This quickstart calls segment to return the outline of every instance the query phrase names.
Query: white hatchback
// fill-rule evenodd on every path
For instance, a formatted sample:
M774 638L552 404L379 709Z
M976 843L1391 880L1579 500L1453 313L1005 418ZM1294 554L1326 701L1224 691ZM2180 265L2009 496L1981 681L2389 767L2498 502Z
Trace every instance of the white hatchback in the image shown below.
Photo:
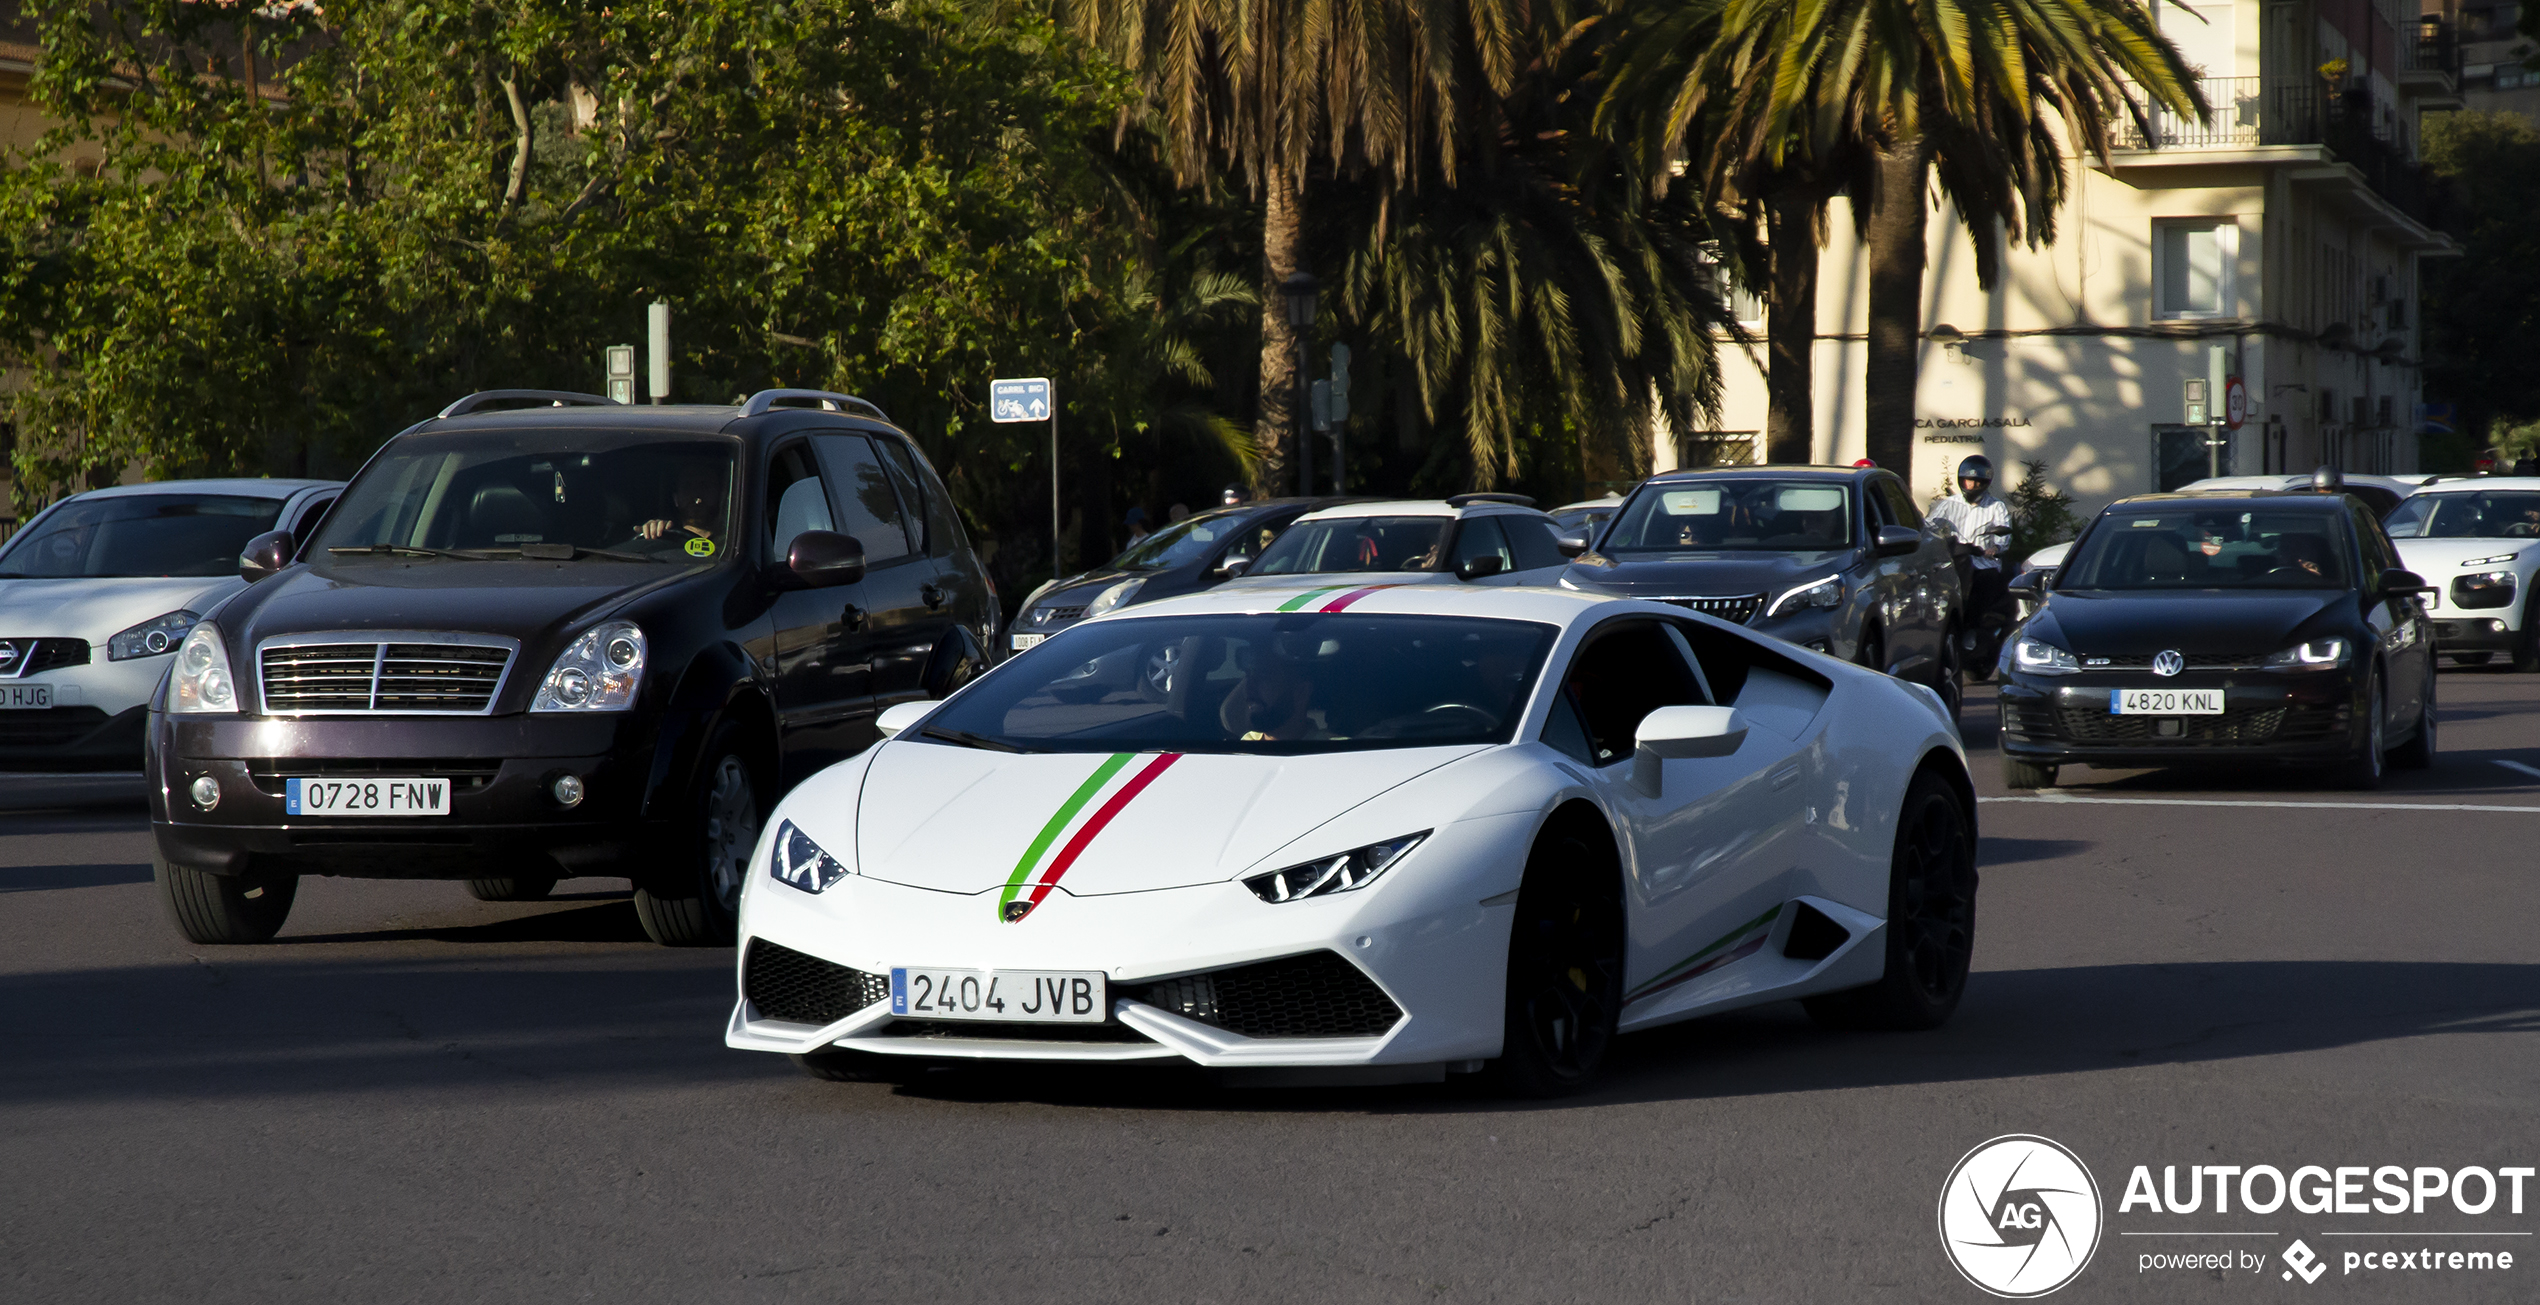
M303 539L342 489L340 481L216 479L117 486L74 495L48 507L0 546L0 771L133 771L141 769L147 706L173 654L195 622L242 587L238 555L249 539L274 529L290 529Z

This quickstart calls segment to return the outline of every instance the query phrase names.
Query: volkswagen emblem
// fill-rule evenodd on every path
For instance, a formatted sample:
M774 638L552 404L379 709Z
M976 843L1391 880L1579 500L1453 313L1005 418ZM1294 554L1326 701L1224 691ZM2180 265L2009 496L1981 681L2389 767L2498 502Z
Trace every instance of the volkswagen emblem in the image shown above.
M2175 650L2165 650L2155 655L2152 660L2151 669L2157 675L2165 677L2176 676L2184 670L2185 664L2182 654Z

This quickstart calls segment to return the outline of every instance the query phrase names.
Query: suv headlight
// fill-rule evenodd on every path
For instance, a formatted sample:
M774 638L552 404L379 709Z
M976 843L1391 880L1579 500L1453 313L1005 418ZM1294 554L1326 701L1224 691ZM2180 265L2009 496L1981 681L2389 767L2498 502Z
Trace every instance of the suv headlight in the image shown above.
M1135 578L1117 583L1105 589L1087 606L1084 619L1089 620L1116 609L1132 600L1144 583L1144 578Z
M644 634L632 621L613 621L602 624L577 638L550 668L531 706L532 712L625 710L633 705L646 660L647 646Z
M2309 642L2271 654L2263 659L2262 666L2268 669L2301 671L2332 669L2344 663L2349 645L2344 638L2329 638Z
M769 868L772 878L808 893L817 894L841 881L849 873L844 865L821 848L790 821L782 821L776 831Z
M2015 643L2013 657L2014 665L2017 670L2033 674L2056 675L2077 673L2080 668L2074 654L2062 648L2032 638L2022 637Z
M230 664L218 628L208 621L194 624L184 638L170 672L166 709L173 713L233 713L240 707Z
M1247 878L1243 883L1262 901L1278 903L1354 890L1371 882L1426 838L1430 831L1423 831L1289 868Z
M1843 585L1840 576L1828 576L1817 581L1792 589L1773 601L1765 613L1767 617L1776 616L1788 611L1839 607L1843 599Z
M119 661L164 654L176 649L200 618L194 612L179 610L154 618L112 636L108 642L109 661Z

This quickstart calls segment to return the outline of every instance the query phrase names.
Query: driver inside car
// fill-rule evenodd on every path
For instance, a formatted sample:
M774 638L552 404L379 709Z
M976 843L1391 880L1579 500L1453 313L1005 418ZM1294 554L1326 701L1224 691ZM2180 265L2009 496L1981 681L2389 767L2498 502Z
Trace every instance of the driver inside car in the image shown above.
M1243 676L1226 698L1220 710L1220 723L1230 734L1242 742L1324 740L1333 738L1315 702L1315 685L1296 658L1274 647L1257 652L1250 660Z
M715 468L703 463L692 462L683 466L674 479L672 493L673 516L648 519L637 530L644 540L660 540L666 536L682 540L692 538L713 541L722 495L722 478Z

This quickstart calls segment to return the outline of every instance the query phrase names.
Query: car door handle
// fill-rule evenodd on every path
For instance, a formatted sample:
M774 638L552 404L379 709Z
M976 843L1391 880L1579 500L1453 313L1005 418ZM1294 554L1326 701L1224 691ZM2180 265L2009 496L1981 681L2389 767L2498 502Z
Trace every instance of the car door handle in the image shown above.
M843 608L840 619L842 627L845 631L852 632L860 631L865 625L867 614L860 606L850 603Z
M1792 762L1772 772L1769 777L1772 787L1776 790L1786 788L1800 779L1802 767L1796 762Z
M942 607L948 595L944 589L930 583L922 587L920 595L929 609L933 610Z

